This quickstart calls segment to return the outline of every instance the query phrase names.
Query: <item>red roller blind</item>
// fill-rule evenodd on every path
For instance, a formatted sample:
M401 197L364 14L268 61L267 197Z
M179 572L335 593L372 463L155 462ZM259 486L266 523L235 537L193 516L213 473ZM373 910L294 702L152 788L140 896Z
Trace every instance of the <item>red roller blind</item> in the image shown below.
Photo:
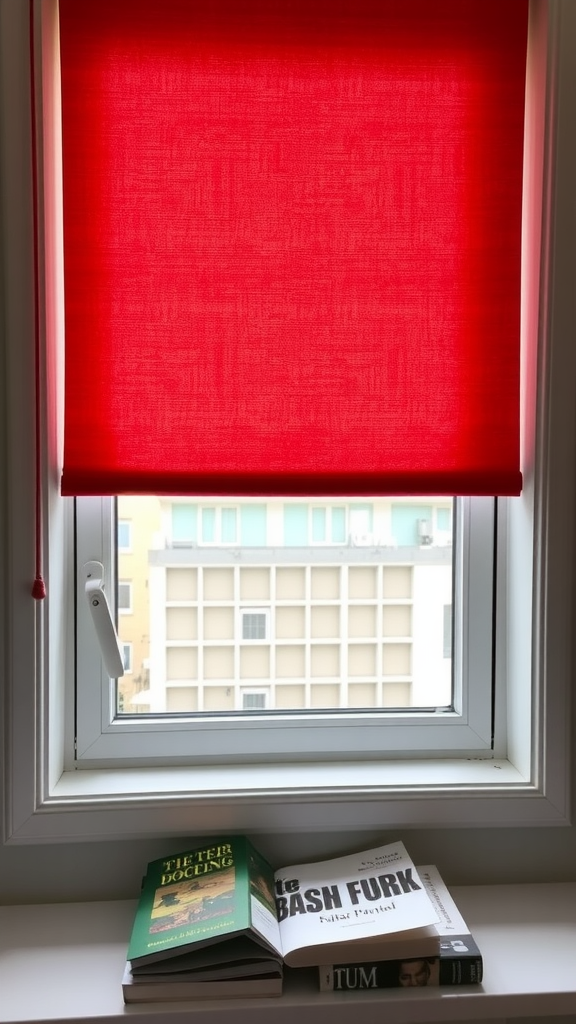
M281 494L514 494L519 492L519 320L521 199L527 0L60 0L63 122L66 372L64 493Z

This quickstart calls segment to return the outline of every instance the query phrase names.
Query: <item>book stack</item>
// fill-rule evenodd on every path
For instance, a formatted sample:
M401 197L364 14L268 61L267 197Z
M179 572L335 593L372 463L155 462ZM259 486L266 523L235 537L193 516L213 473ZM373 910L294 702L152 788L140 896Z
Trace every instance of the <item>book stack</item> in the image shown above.
M326 991L403 986L479 983L482 976L482 957L435 866L416 868L401 842L318 863L288 866L275 872L246 837L232 837L149 863L132 932L122 986L125 1003L282 995L283 966L319 968L319 989Z

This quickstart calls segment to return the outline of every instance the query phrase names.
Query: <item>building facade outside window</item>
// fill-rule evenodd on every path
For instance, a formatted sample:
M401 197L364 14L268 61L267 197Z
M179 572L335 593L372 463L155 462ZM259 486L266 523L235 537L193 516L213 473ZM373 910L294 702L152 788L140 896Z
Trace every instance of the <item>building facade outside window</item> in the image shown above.
M134 693L132 680L118 681L125 711L165 712L230 711L244 706L241 695L248 680L267 680L267 709L399 708L449 706L452 700L452 667L450 659L452 622L443 609L452 604L452 537L446 529L436 537L431 524L452 522L452 502L447 498L430 500L384 499L346 505L337 500L319 505L303 502L240 503L236 509L219 502L203 506L166 498L147 498L142 504L140 556L130 562L135 601L148 609L139 633L149 635L149 648L142 647L137 658L149 669L140 673L142 688ZM238 544L216 543L207 546L195 543L194 518L200 523L208 510L211 524L243 523ZM118 498L119 524L127 512L137 516L138 498ZM118 622L121 641L132 627L122 614ZM424 537L421 528L423 517L430 526Z

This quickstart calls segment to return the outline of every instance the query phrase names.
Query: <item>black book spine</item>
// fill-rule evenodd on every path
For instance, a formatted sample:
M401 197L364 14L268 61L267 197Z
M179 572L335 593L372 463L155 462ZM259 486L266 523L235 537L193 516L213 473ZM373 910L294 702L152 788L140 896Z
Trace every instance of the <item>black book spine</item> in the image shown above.
M481 955L476 956L460 957L456 956L451 958L441 958L439 965L439 985L461 985L481 983L483 976L483 963Z
M320 991L348 991L402 987L447 986L478 984L482 981L483 971L482 957L478 954L405 961L390 961L372 962L319 967Z

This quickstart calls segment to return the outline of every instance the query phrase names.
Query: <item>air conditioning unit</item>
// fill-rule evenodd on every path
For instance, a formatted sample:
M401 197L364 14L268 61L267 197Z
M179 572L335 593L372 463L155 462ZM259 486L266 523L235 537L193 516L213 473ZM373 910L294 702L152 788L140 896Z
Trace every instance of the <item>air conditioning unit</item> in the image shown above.
M433 541L432 522L428 519L418 519L418 537L421 545L431 545Z

